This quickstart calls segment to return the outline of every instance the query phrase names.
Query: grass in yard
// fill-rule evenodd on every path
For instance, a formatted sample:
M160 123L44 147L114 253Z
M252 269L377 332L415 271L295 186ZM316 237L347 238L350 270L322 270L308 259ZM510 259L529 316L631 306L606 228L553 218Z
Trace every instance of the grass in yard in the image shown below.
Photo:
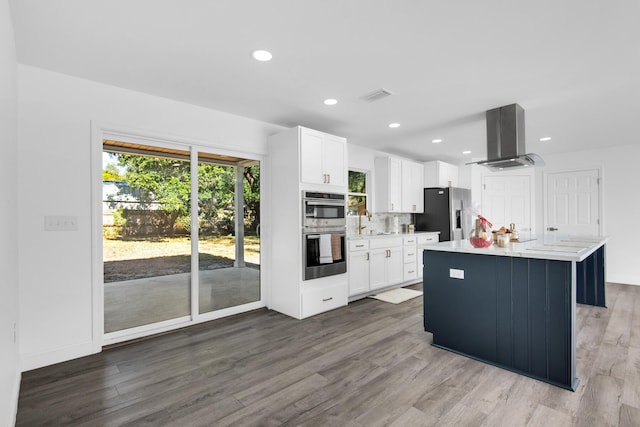
M186 237L167 237L159 238L114 239L103 239L103 260L106 262L183 255L191 255L191 240ZM199 252L235 260L235 236L221 236L219 237L200 237L199 246ZM245 248L245 261L259 265L260 242L259 238L254 236L245 236L244 242Z
M191 240L186 237L163 238L103 239L104 279L105 283L181 273L187 273L191 271L190 257L191 247ZM235 258L235 236L223 236L221 237L201 237L199 243L199 269L204 270L231 267ZM245 262L258 266L260 262L259 254L259 237L249 236L244 238L245 250Z

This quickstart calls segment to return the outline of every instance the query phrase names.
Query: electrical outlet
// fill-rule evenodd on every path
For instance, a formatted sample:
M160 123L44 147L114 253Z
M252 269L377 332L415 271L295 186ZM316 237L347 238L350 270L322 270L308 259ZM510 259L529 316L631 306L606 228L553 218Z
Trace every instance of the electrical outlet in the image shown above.
M450 269L450 276L451 278L464 279L464 270L456 269Z
M45 222L44 226L46 231L74 231L78 230L78 216L45 216Z

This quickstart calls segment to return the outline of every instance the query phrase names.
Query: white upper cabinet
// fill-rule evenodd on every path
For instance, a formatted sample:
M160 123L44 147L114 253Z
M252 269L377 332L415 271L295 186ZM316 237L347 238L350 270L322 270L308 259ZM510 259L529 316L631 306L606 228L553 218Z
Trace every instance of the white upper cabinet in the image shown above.
M457 166L440 161L433 161L424 163L424 186L428 188L431 187L459 187L459 171Z
M402 164L400 159L389 157L376 157L375 162L375 212L402 212Z
M406 213L419 213L423 212L423 180L424 176L423 165L419 163L392 157L376 157L375 162L375 208L376 212Z
M423 213L424 211L423 197L424 181L424 168L422 164L415 162L403 160L402 163L402 211L412 213Z
M346 147L346 139L305 128L300 128L300 179L302 183L321 185L327 185L343 187L346 186L347 178Z

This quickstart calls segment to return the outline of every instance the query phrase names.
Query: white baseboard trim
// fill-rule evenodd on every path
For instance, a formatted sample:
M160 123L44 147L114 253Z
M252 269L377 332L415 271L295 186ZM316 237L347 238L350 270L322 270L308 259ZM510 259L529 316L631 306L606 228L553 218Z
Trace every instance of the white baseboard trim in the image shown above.
M615 276L607 275L606 282L609 283L625 284L630 285L640 286L640 280L638 277L624 276L625 275L619 276Z
M93 341L89 341L84 343L68 347L61 348L41 353L33 354L21 354L21 371L24 372L35 369L78 358L97 353L94 349Z
M12 389L12 396L11 394L12 401L10 405L13 411L9 415L9 426L14 426L16 422L19 398L21 379L21 372L16 371L14 378Z

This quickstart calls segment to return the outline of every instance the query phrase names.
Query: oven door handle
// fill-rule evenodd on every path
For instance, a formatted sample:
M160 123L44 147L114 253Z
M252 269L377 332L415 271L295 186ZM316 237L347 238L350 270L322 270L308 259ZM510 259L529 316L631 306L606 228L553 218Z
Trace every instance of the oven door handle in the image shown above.
M327 201L305 201L305 204L309 206L344 206L344 201L337 202Z
M320 239L320 235L306 235L306 238L309 239Z

